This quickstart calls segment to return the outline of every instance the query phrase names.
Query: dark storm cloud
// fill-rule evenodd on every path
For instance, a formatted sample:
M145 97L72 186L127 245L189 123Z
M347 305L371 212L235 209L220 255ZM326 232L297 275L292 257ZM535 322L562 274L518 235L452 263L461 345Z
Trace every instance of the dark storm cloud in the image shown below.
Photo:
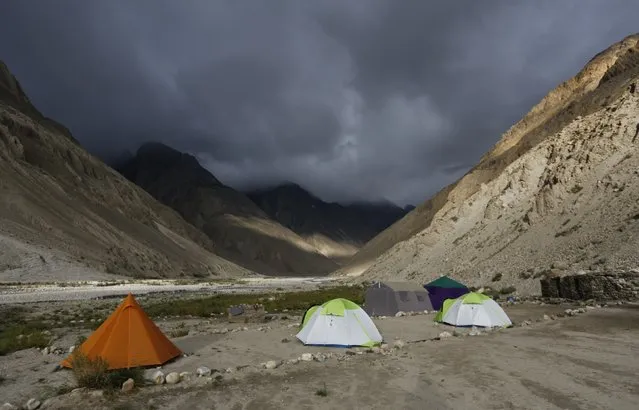
M358 0L295 1L113 0L109 1L63 0L52 2L6 1L0 14L0 58L7 63L40 110L70 127L78 139L93 152L107 154L137 147L142 141L157 140L197 155L221 180L239 188L287 180L298 182L328 200L376 199L383 196L401 203L418 202L460 176L513 124L553 87L576 73L593 55L636 30L639 3L617 0L458 1L450 2Z

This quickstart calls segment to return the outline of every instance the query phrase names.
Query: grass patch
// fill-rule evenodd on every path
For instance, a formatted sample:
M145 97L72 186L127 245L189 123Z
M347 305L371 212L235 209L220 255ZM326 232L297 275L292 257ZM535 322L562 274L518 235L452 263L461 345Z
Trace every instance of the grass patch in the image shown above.
M100 357L93 359L88 357L76 349L71 356L73 374L79 387L84 387L92 389L118 389L126 380L130 378L134 380L136 386L144 385L144 372L142 368L122 369L108 371L108 362L104 359Z
M6 355L12 352L25 349L36 347L40 348L48 346L50 340L50 336L44 332L50 327L40 320L30 320L26 315L24 310L20 308L11 308L1 312L0 317L0 356Z
M292 292L273 294L230 294L218 295L210 297L178 300L152 303L143 307L149 316L184 316L207 317L213 314L226 313L226 309L231 305L244 304L262 304L267 312L279 312L284 310L295 311L305 310L313 305L318 305L335 298L345 298L361 305L364 301L365 288L361 286L342 286L331 288L321 289L312 291Z
M316 390L315 395L322 397L324 397L328 396L328 393L327 388L325 383L324 383L322 388Z

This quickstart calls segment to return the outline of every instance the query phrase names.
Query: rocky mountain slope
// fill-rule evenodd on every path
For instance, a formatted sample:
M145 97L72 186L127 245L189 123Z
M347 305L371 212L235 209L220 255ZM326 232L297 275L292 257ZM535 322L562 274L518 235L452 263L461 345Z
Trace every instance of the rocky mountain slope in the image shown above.
M389 202L369 203L355 203L344 205L336 203L328 203L315 196L298 185L292 183L288 183L271 188L259 190L248 193L248 197L252 200L273 219L295 232L319 249L323 253L339 260L347 260L362 246L376 235L405 215L407 211Z
M520 293L539 292L539 277L586 269L619 269L639 267L639 137L639 34L627 37L595 56L577 75L554 89L520 121L507 131L493 149L481 158L480 163L458 181L444 189L369 242L338 274L359 275L363 278L400 278L425 281L442 274L451 274L475 286L490 285L496 288L515 286Z
M145 277L211 277L248 275L253 273L214 254L213 244L205 235L186 222L174 211L156 200L84 150L65 127L43 116L32 104L4 63L0 63L0 281L25 281L105 278L115 275Z
M119 170L124 176L144 189L160 201L179 212L184 218L210 237L215 245L218 254L240 265L261 273L272 275L310 275L327 274L336 269L338 265L294 232L273 220L244 194L224 185L198 163L195 157L177 151L161 143L148 143L139 148L135 157L121 166Z

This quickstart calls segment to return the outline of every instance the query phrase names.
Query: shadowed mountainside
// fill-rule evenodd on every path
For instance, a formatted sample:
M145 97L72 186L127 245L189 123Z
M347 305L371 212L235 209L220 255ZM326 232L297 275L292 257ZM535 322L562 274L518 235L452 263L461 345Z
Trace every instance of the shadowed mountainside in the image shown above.
M245 195L223 184L198 163L196 158L159 143L147 143L140 147L134 158L120 166L119 171L127 178L147 191L161 202L178 211L183 217L209 236L215 245L218 254L240 265L261 273L272 275L310 275L327 274L339 266L297 234L273 220Z
M336 257L349 258L362 246L380 232L405 215L405 210L389 202L367 203L363 202L344 205L337 203L328 203L315 196L298 185L292 183L288 183L271 188L252 191L246 195L273 219L292 230L320 249L326 254Z
M165 206L84 150L65 127L43 116L31 103L18 82L4 63L0 64L0 280L26 281L107 278L106 272L117 275L145 277L202 277L247 275L251 272L215 255L212 242L202 233L182 219L177 213Z

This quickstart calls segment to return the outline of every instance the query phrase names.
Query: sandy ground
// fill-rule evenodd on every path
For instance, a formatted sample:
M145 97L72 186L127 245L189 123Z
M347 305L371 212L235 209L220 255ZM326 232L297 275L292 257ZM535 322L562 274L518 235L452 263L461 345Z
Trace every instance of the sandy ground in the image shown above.
M136 295L144 294L182 292L217 293L246 293L268 291L278 288L286 289L309 288L335 281L331 278L248 278L232 283L216 283L212 282L193 284L175 284L179 282L168 280L152 280L122 283L106 286L99 286L100 282L68 282L61 285L41 285L35 284L23 285L0 286L0 304L7 304L80 300L111 297L125 295L132 293Z
M568 306L524 304L504 307L514 323L533 320L530 326L483 333L479 336L464 336L433 340L443 331L454 332L451 327L434 323L432 314L374 320L386 341L392 345L397 338L408 343L401 349L392 349L386 354L360 352L348 356L345 349L302 346L294 337L300 316L282 314L276 320L263 324L230 324L221 319L204 320L196 319L161 320L157 323L168 335L177 328L189 329L190 335L173 339L187 355L163 366L162 372L194 372L200 365L216 369L211 378L201 377L172 386L147 386L128 394L117 393L102 397L100 392L75 392L51 398L59 386L75 384L69 370L53 371L64 355L44 355L35 348L0 357L0 373L7 378L0 384L0 400L23 405L31 396L43 400L43 408L54 409L92 408L163 409L327 409L338 408L361 409L460 409L635 409L639 398L639 305L625 305L589 310L578 316L543 321L541 316L562 313ZM53 331L59 338L53 343L67 350L79 334L89 334L87 329L62 328ZM285 363L306 353L334 354L324 362ZM263 369L260 364L269 360L284 361L283 365L274 370ZM328 393L326 397L315 395L325 385ZM148 369L147 376L151 376L156 369Z

